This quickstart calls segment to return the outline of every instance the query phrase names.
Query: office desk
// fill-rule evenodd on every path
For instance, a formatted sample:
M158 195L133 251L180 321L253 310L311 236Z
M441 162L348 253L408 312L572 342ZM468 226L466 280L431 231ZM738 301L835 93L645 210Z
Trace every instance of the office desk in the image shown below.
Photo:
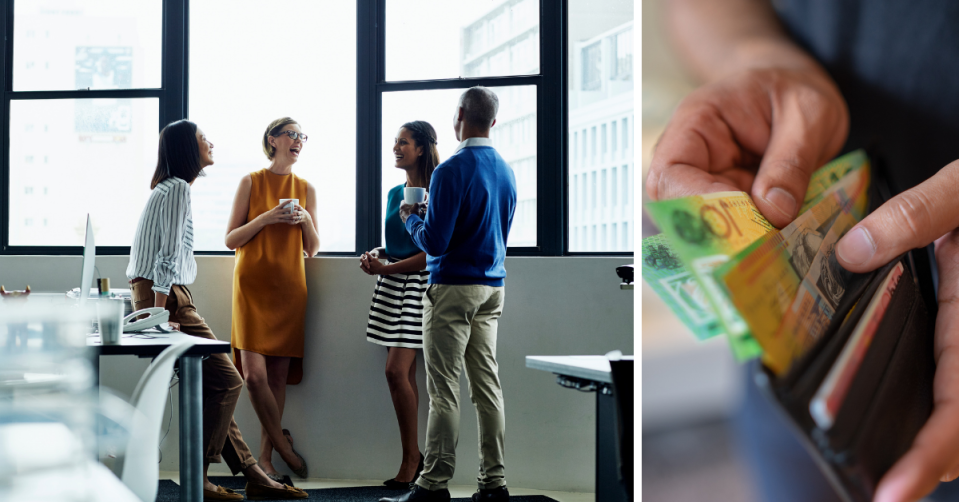
M187 337L196 344L179 358L180 471L181 475L180 500L186 502L201 502L203 498L202 484L203 464L202 380L201 358L217 353L228 353L232 350L230 342L195 337L178 332L164 333L154 330L141 333L124 333L119 345L101 345L99 334L87 337L87 345L98 355L136 355L142 357L155 357L179 339ZM94 357L95 365L94 374L99 375L99 357Z
M619 461L617 455L617 431L616 404L612 388L613 379L608 358L604 356L526 356L526 364L528 368L551 372L557 374L557 383L562 386L588 392L595 391L597 396L596 407L596 433L595 500L605 502L624 502L628 500L625 490L619 479ZM633 356L624 356L624 360L631 360Z

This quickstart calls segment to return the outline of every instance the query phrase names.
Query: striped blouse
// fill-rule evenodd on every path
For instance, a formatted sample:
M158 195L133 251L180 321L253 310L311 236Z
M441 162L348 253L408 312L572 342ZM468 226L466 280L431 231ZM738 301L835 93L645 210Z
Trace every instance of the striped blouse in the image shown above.
M186 285L193 283L198 273L193 253L193 229L190 190L190 185L181 178L171 177L158 184L152 191L139 221L130 254L130 260L126 273L128 280L140 277L153 281L153 291L168 295L173 284Z

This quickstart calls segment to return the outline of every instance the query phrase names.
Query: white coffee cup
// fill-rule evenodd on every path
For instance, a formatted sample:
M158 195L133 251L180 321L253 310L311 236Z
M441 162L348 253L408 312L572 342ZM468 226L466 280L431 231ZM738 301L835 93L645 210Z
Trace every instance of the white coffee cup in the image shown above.
M299 205L299 199L293 198L291 199L280 199L278 204L283 205L288 204L289 210L289 211L292 215L295 205Z
M101 299L97 301L97 313L98 327L102 345L115 345L119 344L122 333L122 322L125 311L125 302L122 300L108 299Z
M404 190L404 203L411 205L415 203L423 203L426 199L426 189L421 187L405 187Z

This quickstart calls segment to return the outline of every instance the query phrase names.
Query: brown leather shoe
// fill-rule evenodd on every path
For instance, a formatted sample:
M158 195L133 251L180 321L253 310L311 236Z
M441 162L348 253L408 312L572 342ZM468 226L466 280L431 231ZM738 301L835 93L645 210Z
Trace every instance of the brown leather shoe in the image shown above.
M264 485L247 482L245 489L246 496L248 500L277 500L300 499L305 499L309 497L308 493L301 489L284 484L282 489L274 488Z
M215 491L203 489L203 495L204 501L237 501L245 499L243 495L235 492L233 490L225 488L221 486L217 486Z

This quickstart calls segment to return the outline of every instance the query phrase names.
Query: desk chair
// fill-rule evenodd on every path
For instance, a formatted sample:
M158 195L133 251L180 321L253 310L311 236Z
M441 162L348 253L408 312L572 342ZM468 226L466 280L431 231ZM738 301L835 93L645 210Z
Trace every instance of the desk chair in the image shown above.
M123 455L115 465L114 470L123 483L144 502L153 502L156 498L158 486L159 441L161 424L175 363L179 357L195 344L188 340L182 343L171 346L157 356L140 379L134 392L130 404L135 408L129 432L129 439Z

